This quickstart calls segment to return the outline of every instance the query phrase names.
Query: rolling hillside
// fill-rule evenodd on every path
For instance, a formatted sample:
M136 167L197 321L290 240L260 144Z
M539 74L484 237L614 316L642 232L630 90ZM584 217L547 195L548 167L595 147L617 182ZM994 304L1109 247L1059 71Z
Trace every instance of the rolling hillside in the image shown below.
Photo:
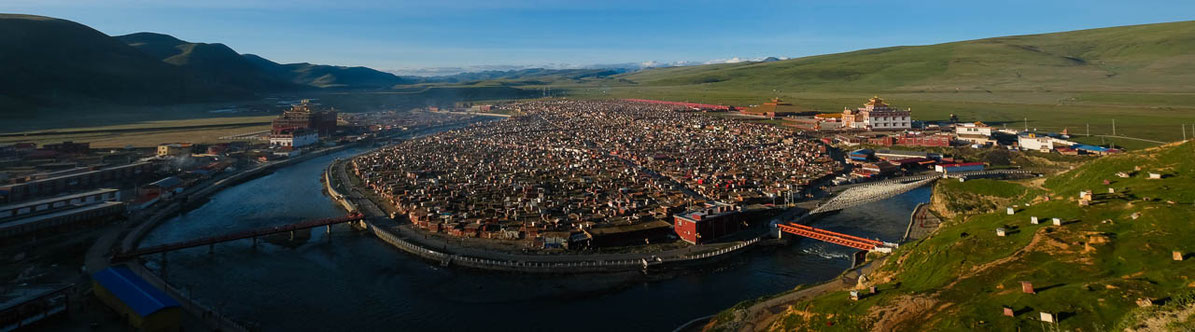
M167 63L189 69L221 84L241 86L260 92L295 90L305 88L335 88L368 89L389 88L396 85L410 82L394 75L364 67L347 67L304 63L280 64L253 54L240 54L223 44L193 43L183 41L168 35L143 32L114 37L144 52Z
M22 112L37 105L107 101L137 104L145 104L201 100L214 97L223 98L237 98L249 95L248 91L206 83L199 75L163 62L93 29L73 22L39 16L0 14L0 54L0 103L6 104L1 113Z
M1194 231L1195 206L1195 141L1101 158L1043 180L940 182L935 186L933 210L950 209L959 214L946 220L928 239L905 244L886 258L865 286L875 286L879 292L851 302L847 291L835 291L804 301L790 303L786 310L775 314L766 329L776 330L877 331L1035 330L1112 331L1147 327L1157 330L1189 330L1195 327L1195 244L1189 236ZM740 307L723 313L708 328L712 330L737 330L748 322L735 318ZM951 199L965 196L970 200L995 202L1000 208L992 212L981 204L951 205ZM1078 204L1079 191L1092 190L1094 199L1088 207ZM1040 312L1053 313L1058 326L1042 322ZM1022 282L1032 283L1033 293L1022 292ZM1007 215L1002 207L1015 206L1016 215ZM1008 236L997 236L996 228L1005 228ZM1161 173L1162 179L1150 179L1148 173ZM1041 224L1031 224L1030 216L1038 216ZM1050 218L1059 218L1062 225L1054 225ZM1003 315L1007 306L1013 316Z
M278 79L295 84L320 88L378 89L387 89L396 85L414 83L413 80L405 79L392 74L379 71L365 67L349 67L303 63L280 64L253 54L244 54L243 58L254 66Z
M326 89L385 89L410 81L391 74L363 67L346 67L303 63L279 64L254 55L242 55L222 44L192 43L165 34L141 33L112 37L78 23L43 16L12 14L0 14L0 82L0 118L15 120L42 118L52 115L38 113L44 111L61 115L64 109L76 115L86 114L98 106L143 105L168 105L253 99L267 93Z
M922 46L890 47L769 62L714 65L652 69L625 75L624 78L646 85L692 85L709 83L716 88L796 91L851 91L920 92L966 90L983 91L1100 91L1195 92L1195 21L1188 21L1033 35L1004 37Z
M164 62L190 71L214 84L237 87L248 91L265 92L291 90L301 87L286 80L274 76L223 44L190 43L165 34L143 32L114 37L152 57L159 59Z
M912 108L916 120L930 121L943 120L954 114L965 121L980 121L999 126L1026 126L1047 131L1069 130L1094 136L1079 138L1082 142L1139 148L1157 145L1151 141L1175 141L1183 138L1180 124L1195 125L1195 20L1021 36L1002 37L922 46L888 47L778 61L660 68L613 76L605 80L585 82L560 81L546 84L577 97L628 97L742 105L756 104L778 96L805 110L834 111L857 106L873 95L881 95L899 108Z

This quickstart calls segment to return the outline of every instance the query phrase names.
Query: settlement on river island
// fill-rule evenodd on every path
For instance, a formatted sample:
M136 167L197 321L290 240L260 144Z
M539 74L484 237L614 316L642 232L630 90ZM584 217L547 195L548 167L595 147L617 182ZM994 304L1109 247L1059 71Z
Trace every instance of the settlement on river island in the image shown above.
M830 158L824 145L785 128L703 114L682 106L628 101L590 101L554 100L512 103L502 106L517 115L509 119L484 123L408 141L353 159L354 171L377 196L424 231L456 237L490 239L530 249L575 249L681 239L690 243L710 242L747 225L740 218L717 229L685 231L671 222L678 213L697 210L697 219L734 214L747 205L768 205L801 194L811 183L840 171L842 166ZM687 212L679 216L694 217Z

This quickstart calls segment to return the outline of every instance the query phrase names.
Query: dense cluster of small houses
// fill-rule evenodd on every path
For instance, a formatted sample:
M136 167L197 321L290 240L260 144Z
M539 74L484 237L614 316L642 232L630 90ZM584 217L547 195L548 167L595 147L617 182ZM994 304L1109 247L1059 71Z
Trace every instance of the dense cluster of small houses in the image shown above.
M352 167L363 183L425 230L454 236L528 241L530 246L567 248L592 239L592 230L619 227L635 229L637 224L670 222L672 215L713 200L738 204L766 203L840 170L840 164L830 159L821 143L799 137L789 129L702 115L683 107L627 101L586 101L552 100L520 102L500 106L521 115L409 141L353 159Z
M444 113L435 113L423 111L399 111L389 110L387 111L352 113L345 113L340 115L340 119L349 127L362 127L368 132L375 132L393 130L412 130L447 125L457 124L475 118L475 115Z

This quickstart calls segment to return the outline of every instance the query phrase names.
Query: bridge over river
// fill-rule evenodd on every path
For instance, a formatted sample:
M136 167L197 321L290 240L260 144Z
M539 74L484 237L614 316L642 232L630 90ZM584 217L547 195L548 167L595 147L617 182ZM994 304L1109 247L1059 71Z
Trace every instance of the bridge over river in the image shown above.
M293 235L295 231L323 226L328 227L335 224L359 221L365 218L363 214L355 213L341 217L329 218L306 221L287 225L269 227L249 230L230 234L211 236L141 248L131 250L118 253L112 257L113 261L127 260L141 256L207 245L211 246L217 243L253 238L255 246L258 237L289 232Z

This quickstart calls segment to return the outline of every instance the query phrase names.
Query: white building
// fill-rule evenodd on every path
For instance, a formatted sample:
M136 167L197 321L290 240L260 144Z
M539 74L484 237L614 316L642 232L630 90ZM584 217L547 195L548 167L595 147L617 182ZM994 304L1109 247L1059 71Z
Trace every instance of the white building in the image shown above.
M900 110L892 108L877 96L870 99L864 106L855 110L848 109L844 109L843 116L844 127L849 128L876 130L902 130L911 128L911 110Z
M1023 150L1033 150L1043 152L1050 152L1057 146L1069 147L1078 144L1074 142L1042 135L1038 135L1031 133L1018 135L1018 146Z
M982 122L976 122L959 125L955 127L956 136L958 140L973 144L987 145L997 143L992 137L993 129Z
M274 147L288 147L299 148L305 146L314 144L318 142L318 135L316 132L304 129L294 129L296 130L284 132L279 134L274 134L270 135L270 144Z
M956 127L956 134L963 135L976 135L980 136L989 137L992 135L992 128L981 122L977 122L973 123L969 123L960 125Z

